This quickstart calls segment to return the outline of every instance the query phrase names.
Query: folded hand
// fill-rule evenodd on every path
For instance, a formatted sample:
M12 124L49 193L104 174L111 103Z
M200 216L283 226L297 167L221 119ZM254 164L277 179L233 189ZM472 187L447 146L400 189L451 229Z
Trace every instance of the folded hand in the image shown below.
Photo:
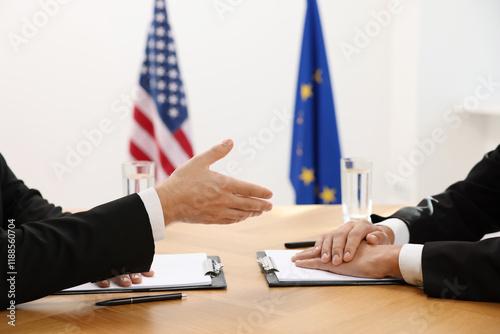
M354 257L362 241L365 240L368 244L373 245L392 244L394 239L394 235L391 229L385 226L379 225L375 225L364 219L357 222L348 222L332 232L321 235L317 240L314 247L297 254L292 258L292 261L305 259L309 259L319 257L322 263L326 263L330 262L336 265L353 260Z

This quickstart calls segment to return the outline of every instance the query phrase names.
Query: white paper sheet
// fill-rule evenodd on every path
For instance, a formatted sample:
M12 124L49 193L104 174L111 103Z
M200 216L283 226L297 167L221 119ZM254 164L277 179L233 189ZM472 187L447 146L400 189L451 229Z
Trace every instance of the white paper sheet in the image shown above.
M138 284L133 284L129 287L121 287L112 280L109 288L100 288L97 283L87 283L64 290L62 291L83 291L98 290L104 293L106 289L118 289L127 290L163 288L168 287L196 286L211 285L211 279L210 275L204 276L202 263L207 259L206 253L195 253L191 254L163 254L155 255L151 268L156 274L152 277L147 277L143 276L142 283Z
M300 268L295 266L295 264L291 261L291 257L302 250L265 250L266 255L272 258L279 271L275 273L279 281L285 282L294 281L310 282L317 281L362 281L380 281L380 279L374 279L340 275L321 270ZM383 280L391 279L393 278L388 278Z

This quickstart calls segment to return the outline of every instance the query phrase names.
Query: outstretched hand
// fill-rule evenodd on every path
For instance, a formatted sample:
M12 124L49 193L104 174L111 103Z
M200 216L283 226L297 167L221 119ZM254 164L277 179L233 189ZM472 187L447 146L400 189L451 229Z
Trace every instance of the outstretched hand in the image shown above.
M212 164L226 156L233 147L233 140L226 140L220 144L214 146L204 153L197 155L181 166L166 180L155 187L160 199L164 216L165 226L176 221L191 223L224 224L239 222L248 218L258 216L264 212L272 210L272 204L264 199L272 198L272 192L266 188L214 172L209 169Z

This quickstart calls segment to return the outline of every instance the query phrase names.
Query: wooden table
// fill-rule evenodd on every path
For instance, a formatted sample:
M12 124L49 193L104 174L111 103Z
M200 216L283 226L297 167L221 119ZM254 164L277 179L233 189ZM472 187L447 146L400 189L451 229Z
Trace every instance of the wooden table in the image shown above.
M410 286L378 286L269 288L255 258L255 251L270 249L283 249L283 242L290 241L314 240L316 236L341 224L341 209L337 206L287 206L274 208L271 212L236 225L224 226L212 226L177 224L167 228L166 240L157 244L156 253L182 253L205 252L209 255L219 255L223 261L228 287L224 290L212 290L186 291L189 297L182 301L171 301L111 307L94 307L94 302L109 299L110 295L49 296L36 301L20 305L17 309L15 329L7 325L6 311L1 312L0 333L229 333L458 333L500 333L500 304L443 300L428 298L420 289ZM393 212L397 206L377 206L374 211L382 215ZM118 297L134 296L127 293Z

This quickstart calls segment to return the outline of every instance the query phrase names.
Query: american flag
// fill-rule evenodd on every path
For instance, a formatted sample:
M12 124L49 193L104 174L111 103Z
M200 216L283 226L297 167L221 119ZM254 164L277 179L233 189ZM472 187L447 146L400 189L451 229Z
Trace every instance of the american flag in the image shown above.
M186 103L184 91L179 71L173 38L167 19L165 4L164 0L155 0L155 6L154 15L147 41L146 53L141 72L138 98L134 107L134 119L130 144L130 153L133 160L147 160L156 162L156 180L160 181L165 179L178 167L193 156Z

